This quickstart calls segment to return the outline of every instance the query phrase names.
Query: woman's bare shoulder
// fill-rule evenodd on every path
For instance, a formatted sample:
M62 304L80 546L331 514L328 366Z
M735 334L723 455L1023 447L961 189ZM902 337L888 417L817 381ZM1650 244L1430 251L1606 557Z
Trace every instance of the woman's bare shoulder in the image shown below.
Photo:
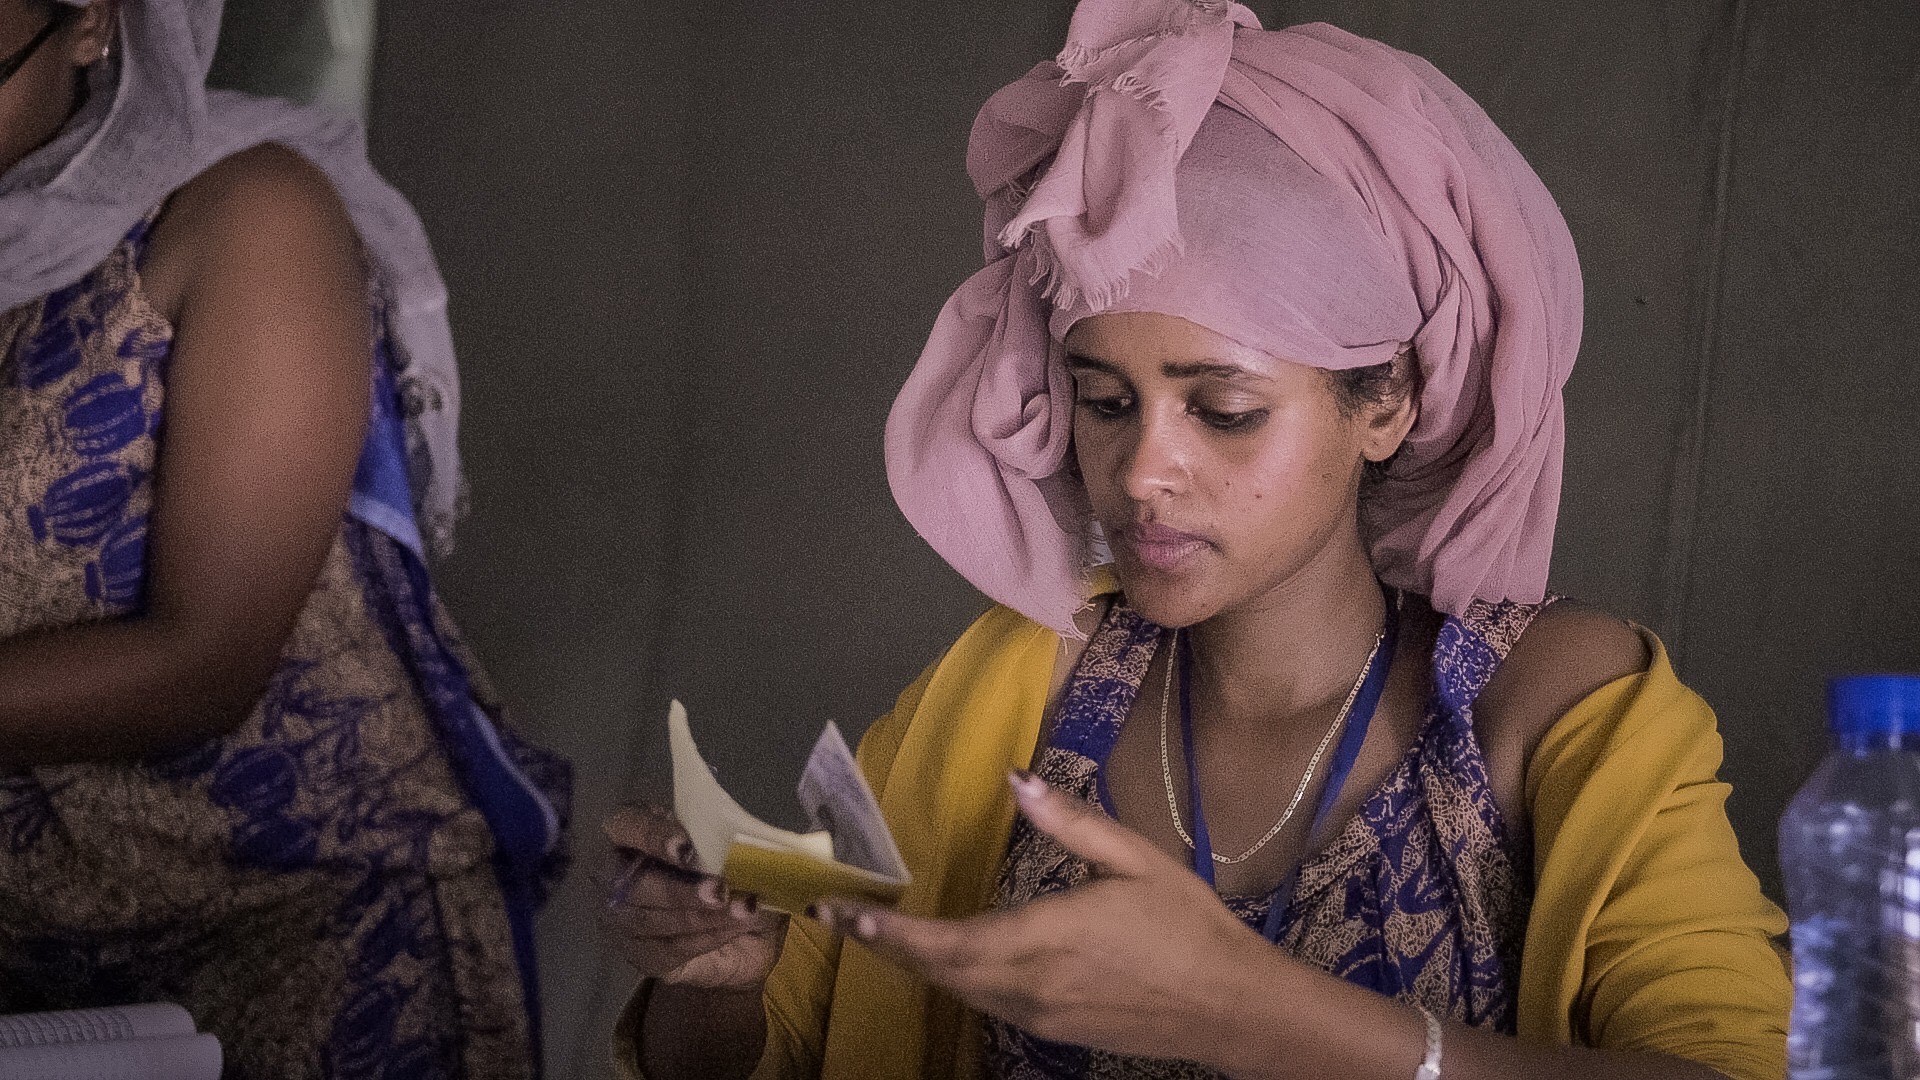
M1544 609L1522 636L1475 703L1475 727L1489 761L1497 772L1520 773L1549 729L1586 697L1620 678L1646 672L1652 656L1643 634L1629 622L1577 601L1560 601Z
M240 151L212 165L173 193L156 223L142 271L145 290L163 312L173 318L196 283L224 264L269 262L304 268L305 272L352 272L357 269L356 237L342 201L323 171L296 152L278 144L265 143Z

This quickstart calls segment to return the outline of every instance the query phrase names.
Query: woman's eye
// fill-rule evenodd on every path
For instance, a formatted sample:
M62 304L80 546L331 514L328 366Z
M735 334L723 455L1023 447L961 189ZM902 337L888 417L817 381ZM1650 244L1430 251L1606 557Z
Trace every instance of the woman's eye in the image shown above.
M1267 417L1268 409L1253 409L1236 412L1226 412L1194 407L1192 413L1208 426L1220 431L1234 431L1251 429Z
M1122 417L1132 407L1132 398L1127 396L1116 396L1112 397L1081 397L1078 404L1096 416L1105 419L1112 419Z

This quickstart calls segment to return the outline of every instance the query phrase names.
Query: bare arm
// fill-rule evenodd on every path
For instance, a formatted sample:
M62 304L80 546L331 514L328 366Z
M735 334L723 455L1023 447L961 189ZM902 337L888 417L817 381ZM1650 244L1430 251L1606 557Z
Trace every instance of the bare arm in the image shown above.
M1216 1045L1213 1057L1229 1075L1246 1080L1293 1080L1310 1076L1330 1080L1402 1080L1413 1076L1426 1051L1425 1020L1411 1008L1275 953L1262 966L1271 970L1240 970L1220 985L1219 1015L1233 1019ZM1442 1075L1449 1080L1525 1080L1549 1076L1559 1080L1726 1080L1708 1066L1664 1056L1543 1045L1455 1023L1443 1024Z
M323 175L288 150L263 146L231 157L180 189L156 228L148 262L150 292L176 324L149 540L145 610L134 617L0 640L0 768L119 757L159 751L223 733L244 719L262 693L339 528L369 410L368 329L362 272L345 212Z

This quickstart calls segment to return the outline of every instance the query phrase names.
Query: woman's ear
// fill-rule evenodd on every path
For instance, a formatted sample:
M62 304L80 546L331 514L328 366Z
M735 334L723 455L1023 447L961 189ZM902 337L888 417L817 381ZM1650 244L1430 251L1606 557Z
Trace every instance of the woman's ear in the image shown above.
M1418 418L1420 389L1419 371L1410 345L1393 359L1393 394L1390 400L1378 402L1368 408L1362 448L1363 455L1368 462L1378 464L1386 462L1397 454Z
M117 47L120 0L92 0L74 21L69 31L68 58L75 67L85 67L105 58L109 50Z

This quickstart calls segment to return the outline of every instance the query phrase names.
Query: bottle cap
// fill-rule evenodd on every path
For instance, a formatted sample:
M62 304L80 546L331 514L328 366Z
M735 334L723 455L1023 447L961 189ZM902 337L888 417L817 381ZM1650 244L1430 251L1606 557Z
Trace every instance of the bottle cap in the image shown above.
M1879 674L1840 677L1830 680L1828 691L1830 730L1843 738L1920 735L1920 675Z

